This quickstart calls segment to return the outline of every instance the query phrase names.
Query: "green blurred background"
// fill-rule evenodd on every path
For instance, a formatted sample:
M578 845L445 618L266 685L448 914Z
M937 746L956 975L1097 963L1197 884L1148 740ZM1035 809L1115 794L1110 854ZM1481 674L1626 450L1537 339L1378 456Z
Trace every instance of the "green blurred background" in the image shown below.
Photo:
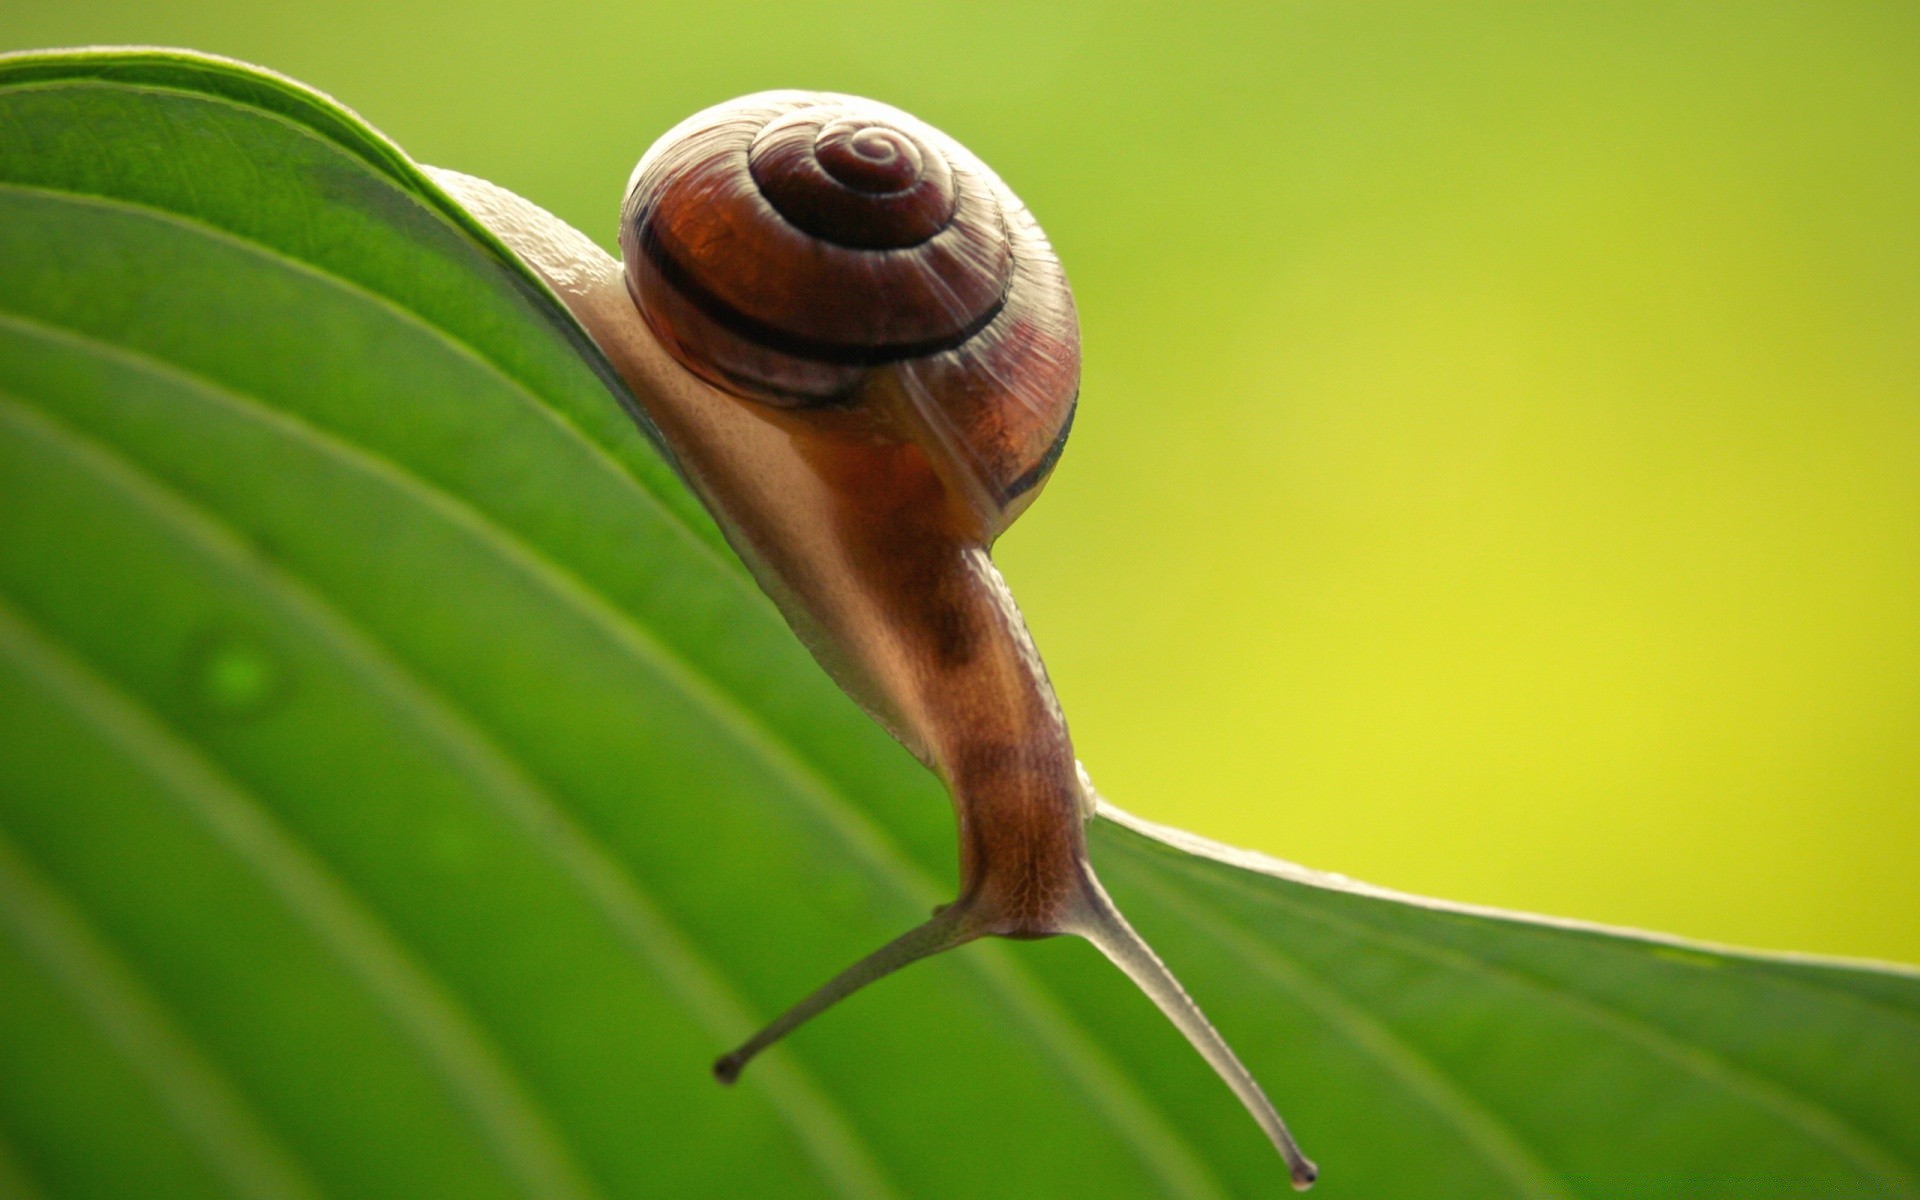
M1413 891L1758 945L1920 961L1920 8L1910 4L753 5L395 0L12 0L0 9L0 48L158 42L224 53L276 68L338 96L424 161L483 175L531 197L610 245L626 172L651 138L696 108L750 90L793 85L867 93L914 111L970 144L1032 205L1060 249L1082 305L1087 365L1080 422L1049 492L1000 548L1101 788L1124 808L1309 864Z

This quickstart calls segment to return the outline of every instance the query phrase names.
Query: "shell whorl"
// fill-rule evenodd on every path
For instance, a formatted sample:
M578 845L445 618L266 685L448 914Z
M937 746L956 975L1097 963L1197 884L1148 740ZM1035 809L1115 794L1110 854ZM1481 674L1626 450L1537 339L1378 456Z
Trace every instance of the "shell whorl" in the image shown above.
M1078 323L1063 273L1039 227L998 177L950 138L901 111L870 101L830 93L768 92L708 109L667 133L642 159L629 186L620 233L629 288L650 327L684 367L726 391L787 409L857 406L886 389L920 413L918 441L957 470L973 505L996 533L1045 479L1064 441L1078 387Z

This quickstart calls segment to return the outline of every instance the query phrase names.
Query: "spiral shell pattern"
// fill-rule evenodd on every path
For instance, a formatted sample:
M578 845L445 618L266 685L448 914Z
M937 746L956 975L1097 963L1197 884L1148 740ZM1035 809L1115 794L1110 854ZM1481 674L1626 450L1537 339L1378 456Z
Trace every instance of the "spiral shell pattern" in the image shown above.
M1078 387L1078 329L1071 295L1051 247L1024 207L992 172L950 138L901 111L871 101L828 93L768 92L708 109L668 133L641 160L629 188L620 230L629 288L652 330L685 367L724 390L786 409L859 405L882 383L905 395L921 417L929 451L954 465L990 526L1001 527L1050 471L1066 436Z

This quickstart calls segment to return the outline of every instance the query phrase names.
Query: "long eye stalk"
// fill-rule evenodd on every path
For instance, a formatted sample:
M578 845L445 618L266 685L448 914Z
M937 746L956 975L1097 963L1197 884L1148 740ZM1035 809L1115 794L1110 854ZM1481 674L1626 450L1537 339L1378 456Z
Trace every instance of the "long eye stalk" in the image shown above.
M1287 1126L1252 1075L1151 947L1138 935L1094 881L1100 904L1090 915L1080 918L1072 930L1092 943L1139 987L1193 1046L1242 1102L1285 1161L1295 1190L1305 1190L1318 1179L1318 1167L1303 1154Z

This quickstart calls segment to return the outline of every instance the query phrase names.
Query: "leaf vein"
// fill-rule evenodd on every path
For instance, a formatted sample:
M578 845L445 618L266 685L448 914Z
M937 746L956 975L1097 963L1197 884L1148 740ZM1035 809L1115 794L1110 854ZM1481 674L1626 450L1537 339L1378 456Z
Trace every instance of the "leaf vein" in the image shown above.
M245 864L352 974L417 1046L471 1113L489 1143L530 1196L585 1200L598 1195L469 1016L352 896L348 889L271 817L264 804L212 764L128 694L78 662L13 605L0 605L0 650L158 782L233 855Z
M1515 1130L1440 1065L1344 995L1324 977L1308 969L1303 963L1254 937L1218 907L1143 870L1129 874L1134 886L1154 894L1167 909L1184 915L1190 923L1286 991L1394 1075L1456 1131L1463 1142L1513 1185L1519 1195L1537 1200L1565 1200L1572 1195L1569 1185L1523 1143ZM1203 904L1214 914L1210 918L1197 910Z
M70 330L58 330L18 317L0 317L31 332L46 331L183 383L231 409L309 443L319 451L397 487L462 526L597 625L636 658L646 662L794 786L796 794L871 871L891 884L910 907L925 908L942 897L933 880L908 859L882 828L828 782L775 731L736 698L707 683L695 670L603 595L478 510L401 465L345 441L257 398L227 387L180 366ZM1198 1197L1219 1195L1198 1155L1139 1088L1000 946L971 947L960 956L1036 1037L1095 1107L1125 1135L1130 1145L1174 1194Z
M318 1200L322 1192L217 1066L202 1054L125 961L121 959L50 879L45 878L4 835L0 835L0 922L76 1006L101 1037L126 1061L174 1124L234 1193L252 1200Z
M736 560L702 536L660 495L618 461L611 451L480 349L407 306L356 281L270 245L199 218L138 201L94 193L0 180L0 190L35 196L80 207L92 207L125 212L195 233L336 289L387 313L496 379L617 481L618 486L644 498L650 508L663 515L676 534L716 565L744 591L758 595ZM632 412L623 402L622 411Z
M1896 1155L1824 1104L1797 1095L1791 1089L1699 1045L1687 1044L1647 1019L1615 1005L1577 993L1563 983L1475 957L1464 952L1419 942L1276 894L1267 894L1236 878L1210 879L1182 862L1175 867L1189 877L1226 887L1262 904L1279 907L1320 924L1453 970L1535 993L1571 1015L1609 1031L1699 1079L1768 1112L1907 1197L1920 1198L1920 1177Z
M253 557L225 524L87 437L40 415L50 436L66 441L80 454L98 457L97 469L158 517L280 598L301 623L379 683L424 729L450 748L487 797L517 822L591 899L643 964L667 984L669 993L718 1039L733 1040L752 1030L752 1018L717 978L718 970L697 954L630 873L624 870L512 762L507 754L327 602ZM835 1186L848 1196L884 1198L895 1194L850 1125L798 1066L770 1063L762 1082L780 1112ZM0 392L0 412L21 406ZM343 885L333 884L339 903L351 905Z

